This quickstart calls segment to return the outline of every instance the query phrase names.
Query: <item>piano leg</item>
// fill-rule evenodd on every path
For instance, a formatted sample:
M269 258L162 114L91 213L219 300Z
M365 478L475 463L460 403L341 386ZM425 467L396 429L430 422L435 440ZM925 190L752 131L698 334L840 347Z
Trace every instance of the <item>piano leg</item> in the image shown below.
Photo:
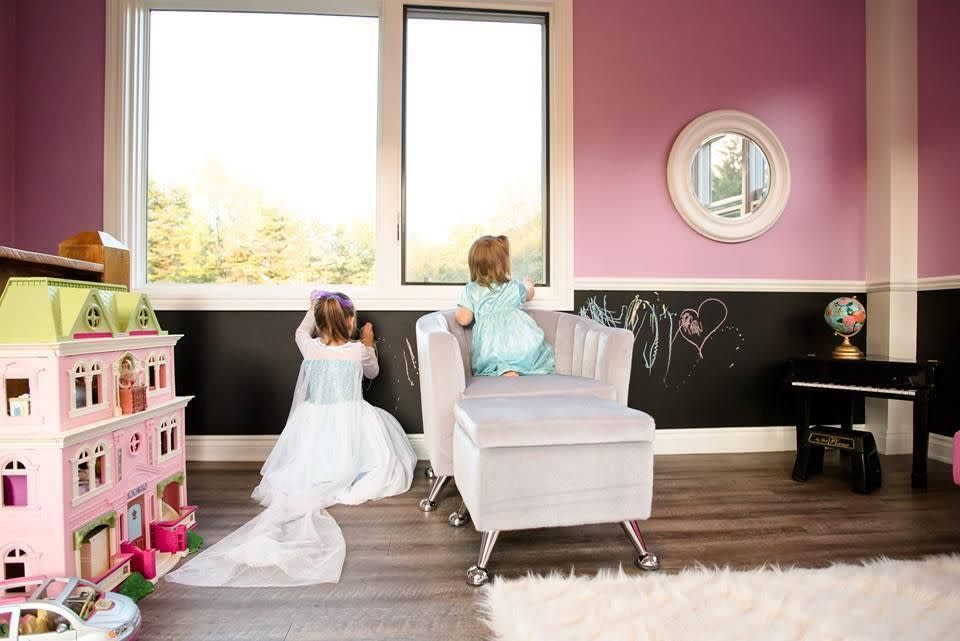
M811 456L815 454L814 450L808 442L808 431L810 426L811 398L807 392L801 391L797 395L796 457L792 477L796 481L806 481L811 471L817 472L817 461L813 460L815 469L811 470ZM822 451L818 467L822 470Z
M928 410L929 396L926 390L919 390L914 400L913 455L911 482L913 488L923 489L927 487L927 462L929 437L928 418Z
M841 429L845 432L852 432L853 430L856 402L860 397L853 394L846 395L847 404L841 425ZM839 452L839 457L842 464L845 468L851 466L851 455L850 451L841 449Z

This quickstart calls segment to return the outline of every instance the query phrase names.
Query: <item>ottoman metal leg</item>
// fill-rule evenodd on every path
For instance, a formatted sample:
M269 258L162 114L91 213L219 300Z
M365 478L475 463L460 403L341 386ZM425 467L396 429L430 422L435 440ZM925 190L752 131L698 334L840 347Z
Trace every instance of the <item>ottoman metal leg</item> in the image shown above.
M627 535L637 552L638 556L635 561L636 566L640 569L647 571L654 571L660 569L660 563L658 557L647 549L637 521L635 520L621 521L621 526Z
M481 544L477 564L470 567L466 574L466 580L467 584L475 587L483 585L489 581L489 576L486 567L494 546L499 535L499 531L486 531L482 533Z
M430 512L437 509L437 499L442 489L450 477L448 476L437 476L434 480L433 484L427 497L421 500L419 504L419 509L424 512Z
M465 504L461 501L459 508L448 517L448 523L453 527L461 527L467 523L470 519L469 513Z
M427 479L432 480L436 477L435 473L431 465L424 469L424 474Z

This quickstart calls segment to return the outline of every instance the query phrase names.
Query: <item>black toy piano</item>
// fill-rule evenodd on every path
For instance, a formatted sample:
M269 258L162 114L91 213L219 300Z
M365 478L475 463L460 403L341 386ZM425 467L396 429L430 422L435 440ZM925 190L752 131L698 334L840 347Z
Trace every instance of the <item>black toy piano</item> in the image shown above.
M928 423L928 406L935 393L935 383L941 363L934 361L920 363L890 359L841 360L830 358L807 357L791 359L789 363L788 383L796 393L798 401L797 434L798 453L809 445L811 404L815 394L830 393L846 395L850 400L849 409L841 425L841 430L852 433L854 400L867 396L913 402L913 466L910 485L915 488L927 487Z

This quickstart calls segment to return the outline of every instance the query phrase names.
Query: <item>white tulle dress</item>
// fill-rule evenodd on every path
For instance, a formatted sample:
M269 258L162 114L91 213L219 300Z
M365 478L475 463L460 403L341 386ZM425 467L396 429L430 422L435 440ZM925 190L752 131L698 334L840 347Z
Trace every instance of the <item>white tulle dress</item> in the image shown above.
M261 471L262 479L252 496L267 508L246 524L201 553L183 567L167 575L169 581L196 586L275 587L338 582L345 556L345 543L340 528L324 508L337 503L354 505L406 492L411 484L416 457L399 423L390 414L362 400L362 379L375 377L380 372L374 351L357 342L331 347L312 337L315 325L310 312L296 332L296 340L304 357L287 424Z

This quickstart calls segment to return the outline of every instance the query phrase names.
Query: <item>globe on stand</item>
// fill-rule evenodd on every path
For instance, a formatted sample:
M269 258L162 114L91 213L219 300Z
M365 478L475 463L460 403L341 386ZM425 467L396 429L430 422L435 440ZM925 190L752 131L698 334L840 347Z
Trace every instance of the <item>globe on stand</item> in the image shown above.
M840 297L830 302L825 309L824 318L828 326L839 336L843 337L843 342L833 350L832 355L834 359L856 360L865 358L863 352L850 342L850 338L860 332L865 324L866 314L864 306L854 297Z

